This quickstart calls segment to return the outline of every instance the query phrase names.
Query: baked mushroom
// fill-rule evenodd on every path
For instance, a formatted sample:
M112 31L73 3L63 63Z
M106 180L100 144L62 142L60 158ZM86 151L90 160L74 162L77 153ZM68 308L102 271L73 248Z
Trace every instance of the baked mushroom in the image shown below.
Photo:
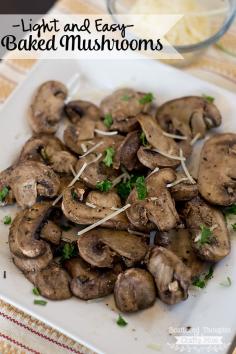
M62 233L62 232L59 226L54 223L53 221L49 220L47 220L47 221L42 228L40 234L40 238L45 240L53 244L54 245L59 245L61 239Z
M220 210L215 208L208 204L202 199L199 196L186 203L183 211L183 215L185 216L187 226L192 236L192 245L195 251L201 259L211 262L216 262L220 260L229 254L230 250L230 240L225 219L223 214Z
M58 264L51 262L47 267L41 270L34 272L30 272L25 274L27 278L35 285L39 291L41 295L51 300L62 300L69 299L72 295L70 289L70 278L66 271L61 268Z
M147 265L148 270L153 276L155 280L156 285L160 299L165 303L170 305L178 303L183 300L187 299L188 295L188 289L190 285L191 281L191 272L189 268L182 262L180 258L176 256L173 252L165 248L156 246L151 250L149 258Z
M180 149L176 142L172 138L164 136L163 131L159 125L152 116L148 115L141 114L137 116L137 120L141 126L146 138L149 145L146 147L142 146L138 151L137 155L140 162L145 166L151 169L155 169L157 167L171 167L176 168L180 163L180 159L178 158L180 154ZM173 157L171 158L164 156L165 154Z
M156 291L154 282L153 278L150 273L145 270L136 268L131 268L120 274L119 274L115 284L114 295L116 305L120 311L125 312L135 312L139 310L145 309L152 306L156 299Z
M90 119L95 121L100 119L102 116L101 110L94 104L88 101L80 100L75 100L68 102L65 106L65 112L69 119L73 124L77 124L81 119L82 118Z
M220 126L222 120L221 115L217 107L212 103L208 102L204 97L193 96L189 96L172 100L165 103L158 108L156 113L156 117L158 122L163 130L169 133L174 134L185 136L190 140L194 138L199 133L199 138L203 138L208 130L212 128Z
M147 94L146 93L138 92L128 88L127 88L117 90L113 93L105 98L101 103L101 109L104 115L111 114L113 122L110 128L112 130L117 130L124 133L127 133L136 129L137 127L137 123L136 116L140 113L146 113L150 110L151 102L145 102L144 98Z
M57 81L47 81L40 86L35 96L31 105L30 113L29 118L29 122L32 129L35 133L47 133L51 134L56 132L58 128L59 122L62 117L64 102L67 96L67 89L65 85Z
M128 232L124 231L108 230L100 228L101 229L94 229L79 237L77 242L80 256L87 262L93 266L101 268L112 268L116 259L121 259L125 262L126 266L130 267L137 263L142 261L146 254L147 250L147 246L143 238L134 235Z
M203 198L213 204L224 206L230 205L236 202L236 134L230 133L223 134L218 134L206 141L201 152L198 176L198 185L199 191Z
M33 161L22 161L11 169L6 181L5 182L12 192L18 204L22 207L29 207L33 206L36 202L38 196L52 198L56 196L58 191L60 187L60 182L58 177L55 173L50 167L43 164L39 162Z
M154 230L157 228L161 231L166 231L176 227L179 221L179 217L175 208L175 203L166 185L176 180L176 173L171 169L162 169L160 171L153 173L146 178L145 183L147 191L147 196L142 200L139 199L137 190L134 188L127 199L127 203L132 205L130 208L125 211L129 220L136 228L143 230Z
M131 171L140 167L141 165L137 157L137 153L139 149L140 145L140 132L138 131L133 131L128 134L122 143L119 147L116 152L114 161L113 166L115 169L119 169L122 166L126 168L126 170Z
M191 275L192 279L201 274L206 270L207 263L197 257L196 253L192 246L191 235L188 229L176 229L168 232L161 233L157 233L155 239L155 244L166 248L173 252L177 256L181 259L184 264L191 270Z
M172 183L172 185L169 189L170 192L172 197L175 201L185 201L190 200L197 196L198 194L198 188L197 184L192 184L191 182L186 176L183 172L177 171L176 174L176 181Z
M93 268L80 257L76 257L66 261L63 265L66 269L70 275L72 279L70 285L71 290L73 294L80 299L87 300L104 297L112 293L114 289L114 287L117 276L113 270L101 270Z
M63 196L62 209L65 216L70 220L77 224L86 225L92 224L100 220L113 213L115 211L111 208L117 208L121 207L121 202L119 196L115 192L111 191L107 193L96 191L91 191L88 195L83 202L83 198L84 192L79 188L72 187L65 190ZM112 218L103 223L103 227L114 228L120 230L126 230L130 225L125 213L121 213L116 216Z
M38 161L50 165L55 172L71 174L71 167L74 168L77 162L77 158L67 151L67 150L60 140L54 136L50 135L43 134L39 134L29 139L25 144L21 152L19 160L22 161L27 160Z

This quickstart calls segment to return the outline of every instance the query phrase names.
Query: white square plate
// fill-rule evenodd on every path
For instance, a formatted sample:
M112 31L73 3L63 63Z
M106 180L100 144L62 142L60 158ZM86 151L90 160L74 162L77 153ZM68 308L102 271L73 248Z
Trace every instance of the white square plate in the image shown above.
M176 343L175 337L169 334L170 328L191 326L193 328L228 328L227 333L222 334L224 346L217 352L225 353L233 339L236 322L235 304L236 284L236 237L232 237L232 250L230 255L216 266L214 273L214 277L203 290L192 289L188 300L175 306L169 307L163 304L157 299L155 306L145 311L130 315L123 315L129 324L124 329L116 325L117 313L111 296L99 302L86 303L75 298L62 302L55 302L49 301L46 307L35 306L33 303L32 286L12 263L7 243L8 227L0 224L0 297L10 303L50 325L81 343L100 353L115 354L137 354L152 353L155 348L159 347L161 353L168 354L173 352L168 343ZM39 62L25 81L18 88L5 104L1 111L0 170L9 166L17 156L22 145L30 135L30 130L27 124L27 111L32 95L37 87L44 81L53 79L61 81L69 85L77 78L79 97L98 101L107 93L121 86L130 86L144 91L153 92L157 98L158 103L178 96L204 93L210 96L214 96L224 118L221 131L236 132L236 97L231 93L172 68L153 61L91 61L83 62L56 60ZM15 208L6 207L0 209L0 220L6 215L14 215ZM224 281L227 275L232 278L232 286L228 288L220 287L220 282ZM206 353L206 347L199 347L198 353ZM7 278L3 279L3 270L7 270Z

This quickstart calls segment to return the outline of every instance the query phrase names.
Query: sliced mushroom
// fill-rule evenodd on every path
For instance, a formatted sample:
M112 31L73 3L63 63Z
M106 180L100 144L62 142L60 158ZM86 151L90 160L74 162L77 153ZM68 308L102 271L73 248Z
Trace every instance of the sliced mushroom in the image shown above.
M180 149L176 142L171 138L165 136L162 129L152 116L148 115L140 114L137 119L146 137L147 141L150 145L150 147L141 147L138 151L138 158L141 163L145 166L149 168L153 169L157 167L177 167L180 163L180 161L174 157L178 157L180 154ZM161 152L170 155L174 158L169 158L162 155ZM157 152L160 151L160 153Z
M126 202L132 205L126 212L128 218L135 227L142 230L154 230L157 228L162 231L166 231L176 227L179 221L179 217L175 208L175 204L166 185L176 180L175 172L171 169L163 169L148 176L145 181L147 192L147 197L143 200L138 200L138 193L136 189L133 189Z
M39 88L35 96L31 105L31 110L29 118L29 122L32 129L36 133L54 133L57 131L59 122L61 119L65 100L67 96L67 89L64 84L56 81L49 81L42 84Z
M50 263L47 267L37 272L31 272L25 275L38 289L41 295L51 300L63 300L71 298L71 293L69 284L70 280L69 275L58 265L54 263Z
M190 96L177 99L169 101L159 107L156 113L157 120L164 131L174 134L176 134L188 137L191 140L199 133L202 138L205 136L207 130L212 129L210 128L218 127L221 123L222 118L220 113L216 106L212 103L209 103L205 98L196 96Z
M190 232L186 229L180 229L176 230L172 230L168 232L157 234L155 238L155 243L160 246L164 247L168 249L181 259L184 264L191 270L192 279L197 276L203 273L206 269L207 264L203 261L197 257L196 253L193 248L192 245Z
M205 142L201 153L198 177L198 186L200 194L208 201L213 204L224 206L230 205L236 202L236 134L230 133L220 134L216 135Z
M53 259L53 255L50 247L45 241L45 249L44 253L34 258L22 257L17 256L13 254L12 256L15 264L19 269L25 273L28 272L36 272L41 270L47 267L52 260Z
M63 265L66 269L72 278L70 285L71 290L74 295L81 299L86 300L104 297L112 293L114 288L115 283L117 276L113 270L100 270L92 268L89 264L85 262L82 258L77 257L66 261Z
M190 231L192 235L192 245L194 249L200 257L204 260L212 262L216 262L220 260L229 254L230 250L230 240L225 219L223 213L219 210L209 205L203 200L201 198L197 197L186 203L183 213L186 219L187 226ZM208 237L202 239L202 232L201 228L203 226L208 229Z
M10 173L7 179L7 184L10 188L18 204L22 207L29 207L33 206L36 202L38 196L52 198L56 196L58 191L60 187L60 182L58 177L50 167L43 164L39 162L33 161L23 161L18 164L12 168Z
M149 103L142 103L142 98L147 94L139 92L127 88L117 90L112 94L106 97L101 103L101 109L104 115L111 114L113 122L110 128L112 130L118 130L125 133L135 130L137 127L137 123L136 116L140 113L145 113L149 111L151 104Z
M92 224L100 220L113 213L112 207L117 208L121 207L121 203L118 195L114 192L103 193L101 192L90 192L85 202L90 203L87 205L81 201L81 195L83 196L84 193L77 189L73 187L65 189L63 196L62 209L65 216L70 220L77 224L86 225ZM103 223L103 227L114 228L120 230L126 230L130 225L125 213L121 213L111 219L110 219ZM96 205L91 204L91 202L96 202Z
M121 258L125 263L129 267L143 260L146 254L147 250L147 246L142 238L129 233L124 231L109 230L103 229L94 229L79 237L78 242L79 253L84 260L93 266L104 268L112 268L116 258Z
M48 220L44 225L42 229L41 230L40 237L45 240L50 242L55 245L59 245L61 239L62 233L62 232L59 226L58 226L53 222L50 220Z
M113 167L118 170L121 166L125 167L128 171L131 171L141 166L137 157L137 153L140 146L140 134L137 130L127 134L127 135L123 142L119 147L117 150L115 157Z
M100 182L106 180L110 180L111 182L118 177L119 174L117 170L113 169L112 167L108 167L104 164L103 160L103 156L100 157L100 159L97 159L96 155L95 155L91 153L85 157L78 160L78 162L76 166L76 170L78 173L86 162L87 166L80 176L80 178L88 187L92 188L96 188L98 182Z
M51 135L39 134L29 139L25 144L21 152L19 160L22 161L26 160L30 160L42 162L51 166L55 172L71 174L71 167L75 168L77 161L76 157L69 153L59 139Z
M176 201L185 201L190 200L197 196L198 194L198 189L197 184L192 184L190 181L183 172L176 172L176 181L173 183L180 181L182 181L180 183L176 184L169 188L171 195L174 199Z
M73 124L77 124L81 119L82 118L90 119L95 121L100 119L102 116L101 110L94 104L88 101L80 100L75 100L68 103L67 103L65 107L65 111L69 119Z
M183 300L187 299L188 295L188 289L190 285L191 279L191 272L189 268L183 263L179 257L169 250L162 247L156 247L151 250L150 255L147 266L149 271L154 277L159 296L162 301L167 304L175 304Z
M132 268L119 275L115 284L114 294L116 305L120 311L125 312L135 312L139 310L145 309L152 306L156 299L156 291L154 282L153 278L150 273L145 270L136 268Z

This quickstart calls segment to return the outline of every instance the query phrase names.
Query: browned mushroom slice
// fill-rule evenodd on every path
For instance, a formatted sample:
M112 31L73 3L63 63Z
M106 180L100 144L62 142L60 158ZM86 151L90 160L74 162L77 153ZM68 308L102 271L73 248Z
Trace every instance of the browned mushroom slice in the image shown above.
M60 173L67 173L71 174L71 167L75 168L75 166L77 161L76 157L69 153L59 139L51 135L39 134L29 139L25 144L21 152L19 160L22 161L26 160L30 160L42 162L47 164L51 166L54 171Z
M124 167L129 171L131 171L138 168L140 165L139 161L137 157L137 152L140 146L140 133L137 131L133 131L127 135L123 142L119 147L117 150L114 161L113 166L115 169L119 169L121 165L122 166Z
M137 128L137 123L136 116L140 113L145 113L149 111L151 104L149 103L142 103L142 98L147 94L139 92L126 88L117 90L112 94L104 99L101 103L101 108L104 115L111 114L113 121L113 123L110 128L112 130L118 130L125 133L129 132Z
M77 224L86 225L92 224L100 220L113 213L112 207L117 208L121 207L121 203L118 195L114 192L103 193L101 192L90 192L86 200L86 204L81 202L81 191L77 191L77 189L73 187L65 189L63 196L62 209L65 216L70 220ZM116 216L104 222L103 225L104 227L113 228L120 230L126 230L130 225L125 213L121 213Z
M176 181L175 181L170 185L172 185L169 189L170 192L175 201L185 201L190 200L197 196L198 194L198 189L197 184L192 184L185 174L181 172L176 172Z
M60 228L55 223L50 220L48 220L44 225L42 229L41 230L40 237L45 240L51 242L52 244L59 245L61 238L62 232Z
M186 221L188 228L192 235L192 244L194 249L200 257L204 260L212 262L216 262L220 260L229 254L230 250L230 240L225 219L221 211L209 205L203 200L201 198L197 197L186 203L185 207L183 211Z
M201 153L198 177L198 185L200 194L208 201L213 204L224 206L230 205L236 202L236 134L230 133L216 135L205 142Z
M174 202L166 185L176 180L176 173L171 169L163 169L154 173L153 173L146 178L145 182L147 190L147 197L142 200L138 200L138 193L136 189L133 189L126 202L132 205L126 212L128 218L135 227L142 230L154 230L157 228L162 231L170 230L175 227L179 221L179 217L176 211Z
M10 251L15 255L21 257L26 257L33 258L41 255L45 253L46 247L46 242L39 239L39 234L44 222L47 218L50 212L51 207L49 203L37 203L31 208L20 211L16 216L10 228L9 237L9 243Z
M69 275L58 265L54 263L50 263L47 267L41 270L36 272L32 272L25 274L28 279L33 282L33 283L38 289L41 295L51 300L63 300L67 299L71 297L71 293L69 285L70 279Z
M103 161L103 157L102 155L99 159L92 153L78 160L78 162L76 166L76 171L80 171L85 163L89 164L88 165L82 173L80 177L80 178L88 187L92 188L96 188L98 182L101 182L105 180L110 180L111 182L118 177L119 173L119 172L111 167L107 167L104 163Z
M147 250L147 246L142 238L129 233L125 231L121 231L101 229L94 229L79 237L78 242L79 253L84 260L93 266L104 268L112 268L115 260L117 257L122 259L127 266L132 266L137 263L143 260L146 254Z
M93 268L81 258L77 257L65 262L63 265L66 269L72 278L70 285L71 290L74 295L81 299L86 300L104 297L112 293L114 288L115 283L117 276L113 270L101 270Z
M155 243L160 246L167 248L180 258L185 265L191 270L192 279L197 276L203 273L206 269L207 263L198 258L192 246L191 237L190 232L186 229L179 229L177 230L172 230L168 232L157 234L155 238Z
M102 114L99 108L94 104L88 101L80 100L75 100L68 103L67 103L65 107L65 111L70 121L74 124L76 124L83 118L95 120L99 120L102 116Z
M33 161L24 161L13 167L11 172L8 177L8 185L12 191L15 198L18 204L22 207L30 207L36 203L37 196L47 197L51 198L56 196L58 191L60 187L60 182L58 177L55 173L50 167L43 164L39 162Z
M188 137L191 141L199 132L199 137L204 137L207 130L219 126L221 123L221 115L218 109L213 103L209 103L205 98L196 96L190 96L188 97L184 97L177 99L172 100L167 102L158 108L156 115L158 121L164 131L174 134L176 134Z
M52 260L53 259L53 255L50 247L45 241L45 250L43 254L37 257L33 258L23 257L19 257L13 254L12 256L15 264L19 269L25 273L26 272L36 272L41 270L47 267Z
M41 85L38 90L35 96L31 105L31 109L29 119L30 125L32 129L35 133L54 133L57 131L59 122L61 119L64 105L64 101L67 96L67 89L64 84L56 81L48 81Z
M183 300L187 299L188 295L188 289L190 285L191 279L191 272L189 268L183 263L179 257L169 250L162 247L154 247L151 251L147 266L149 271L154 277L160 299L167 304L175 304Z
M180 149L176 142L172 138L164 136L163 131L153 117L149 115L140 114L137 118L146 137L147 141L150 145L150 147L141 147L138 151L138 157L141 163L147 167L153 169L157 167L176 167L180 164L180 160L177 158L180 154ZM167 156L163 156L164 153Z
M132 268L119 275L115 284L114 295L116 304L119 310L123 312L133 312L151 307L154 303L156 299L156 291L154 282L153 278L150 273L145 270L136 268Z

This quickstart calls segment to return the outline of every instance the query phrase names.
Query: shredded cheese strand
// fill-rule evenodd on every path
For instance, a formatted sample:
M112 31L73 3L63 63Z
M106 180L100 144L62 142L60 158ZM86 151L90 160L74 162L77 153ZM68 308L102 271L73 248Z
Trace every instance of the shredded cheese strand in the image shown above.
M185 161L187 159L184 156L180 157L182 156L177 156L166 153L158 149L152 149L152 151L159 153L159 154L164 156L165 157L175 160L181 161Z
M187 140L187 136L183 136L174 134L171 134L163 131L163 135L167 137L169 137L175 139L183 140Z
M76 176L76 173L72 165L70 165L70 169L74 177Z
M198 132L192 140L191 139L190 145L192 145L193 146L201 136L200 132L199 134Z
M186 177L184 177L180 179L175 181L172 183L167 184L166 187L169 188L173 187L179 184L180 183L185 182L183 181L187 181L190 179Z
M112 185L113 187L120 183L123 178L128 177L126 172L125 172L119 176L113 181Z
M83 158L95 150L104 143L102 142L104 141L101 141L98 143L90 149L88 150L87 151L87 152L79 157L79 158Z
M83 150L83 151L85 154L88 150L85 144L84 143L80 143L82 144L80 145L82 150Z
M118 210L108 215L102 219L95 223L85 228L77 233L78 236L80 236L85 233L93 229L102 224L110 219L111 219L123 212L131 206L131 204L128 204Z
M160 169L161 168L157 167L147 176L149 177L153 174L159 171Z
M93 209L97 208L97 206L91 203L87 202L86 201L85 205L91 208L95 208Z
M183 169L184 172L189 180L191 184L196 184L196 182L192 177L189 172L185 163L184 160L181 160L181 165ZM180 151L180 157L183 157L183 152L181 148Z
M100 130L98 129L94 129L94 133L95 131L98 135L109 136L117 135L118 133L118 131L108 131L110 132Z
M147 234L137 231L133 230L128 228L127 231L131 234L133 234L139 236L149 237L151 235Z

